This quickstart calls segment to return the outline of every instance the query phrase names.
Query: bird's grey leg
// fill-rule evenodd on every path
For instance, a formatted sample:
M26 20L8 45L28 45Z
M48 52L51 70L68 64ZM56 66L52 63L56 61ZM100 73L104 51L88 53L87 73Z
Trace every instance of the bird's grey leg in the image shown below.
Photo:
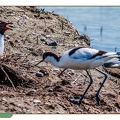
M90 82L84 93L80 98L76 98L75 100L75 98L71 98L70 101L75 104L81 104L82 101L85 95L93 82L93 80L89 72L88 71L87 69L86 71L90 79Z
M67 68L66 68L58 74L58 77L60 77Z
M98 104L99 106L100 104L100 99L99 95L100 91L103 86L105 82L108 77L108 74L102 71L97 68L95 68L96 70L105 76L105 77L101 85L100 86L100 87L97 92L96 95L96 100Z

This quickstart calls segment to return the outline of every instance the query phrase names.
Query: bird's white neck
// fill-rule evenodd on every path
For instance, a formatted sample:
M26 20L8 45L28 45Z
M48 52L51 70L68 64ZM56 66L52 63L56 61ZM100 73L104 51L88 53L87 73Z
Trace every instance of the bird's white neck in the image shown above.
M0 34L0 56L2 56L4 51L4 35Z
M45 60L45 62L49 62L58 67L62 67L62 64L60 60L61 59L57 60L54 56L50 56L46 58L48 59Z

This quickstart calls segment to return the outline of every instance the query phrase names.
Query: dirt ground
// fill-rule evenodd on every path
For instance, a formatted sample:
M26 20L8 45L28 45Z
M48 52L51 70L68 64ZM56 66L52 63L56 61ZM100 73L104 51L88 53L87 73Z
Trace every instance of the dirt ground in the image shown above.
M39 12L35 7L21 6L23 7L10 6L0 6L0 20L8 21L13 23L13 31L6 31L5 36L5 49L3 58L1 58L0 77L0 112L7 112L17 114L26 114L30 113L34 114L38 113L47 114L93 114L103 114L113 113L117 114L120 113L120 84L118 76L115 75L114 77L110 74L102 89L100 93L101 105L97 105L95 98L95 94L104 78L105 77L100 74L95 70L91 70L92 78L93 76L94 81L88 92L80 105L73 104L69 102L69 97L78 97L82 95L87 86L89 82L89 78L87 76L85 71L77 70L66 70L60 78L58 75L62 69L58 68L54 66L49 63L42 63L38 65L40 67L30 66L35 64L42 59L42 54L46 51L50 51L55 53L60 56L65 51L71 48L81 46L86 46L90 45L90 38L86 35L81 35L75 28L71 23L61 16L55 13L49 12L42 9ZM57 46L52 46L48 45L48 42L53 42L54 40L57 44ZM119 71L119 69L114 69L115 71ZM10 81L15 85L13 87ZM104 70L102 66L100 69ZM8 77L4 74L7 73Z

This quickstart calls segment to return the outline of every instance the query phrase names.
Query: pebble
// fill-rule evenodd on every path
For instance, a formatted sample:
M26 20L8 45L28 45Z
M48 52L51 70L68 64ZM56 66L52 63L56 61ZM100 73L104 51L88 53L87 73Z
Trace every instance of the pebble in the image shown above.
M43 37L39 39L42 41L45 41L46 39L47 38Z
M71 69L68 69L69 73L69 74L74 75L75 73L75 71Z
M79 112L83 112L83 110L79 108L78 111Z
M51 41L47 40L45 42L46 45L51 46L57 46L57 42L55 41L49 42Z
M2 99L3 101L7 101L7 99L3 97Z
M9 92L7 91L1 91L0 93L3 94L5 94Z
M69 34L71 33L66 31L65 34L67 36L71 35Z
M119 112L118 108L115 108L115 112L119 113L117 112Z
M40 16L40 14L34 14L34 18L35 16L36 18Z
M34 89L32 89L28 92L36 92L36 90Z
M45 75L41 72L37 72L36 75L38 77L43 77Z
M33 102L33 103L37 104L35 103L41 103L41 101L36 99L34 99Z
M35 92L37 91L35 89L31 89L26 95L31 95Z
M76 44L73 46L78 47L79 47L79 44Z
M29 19L29 17L28 16L24 14L22 17L25 19Z
M53 71L59 71L59 68L54 68Z
M52 88L47 91L49 92L53 92L53 89Z
M46 38L50 38L51 36L50 35L46 35Z
M19 52L15 52L14 55L15 56L19 57L23 57L24 55L24 54Z

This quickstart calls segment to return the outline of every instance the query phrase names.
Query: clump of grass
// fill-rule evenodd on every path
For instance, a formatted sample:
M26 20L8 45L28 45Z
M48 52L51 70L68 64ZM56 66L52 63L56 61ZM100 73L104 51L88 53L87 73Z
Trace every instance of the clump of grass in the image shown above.
M64 21L63 20L59 21L61 22L61 28L63 31L64 27Z
M36 40L36 44L39 44L39 40L37 35Z
M57 47L56 46L52 46L52 49L56 49Z

